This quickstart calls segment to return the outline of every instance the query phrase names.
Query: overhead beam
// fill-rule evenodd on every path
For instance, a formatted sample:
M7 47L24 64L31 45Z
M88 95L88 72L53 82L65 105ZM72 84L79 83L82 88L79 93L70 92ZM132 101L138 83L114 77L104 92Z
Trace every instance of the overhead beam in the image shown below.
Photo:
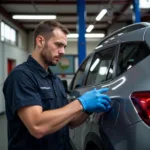
M121 13L113 17L112 22L112 23L108 25L107 29L108 29L116 22L118 21L116 20L120 20L119 19L124 12L128 9L132 2L131 0L128 0L126 4L124 5L120 11Z
M106 29L107 28L103 28L97 27L93 29L92 31L95 29L97 31L101 31ZM28 30L34 30L34 27L31 27L27 28L26 26L26 30L30 29ZM72 31L76 30L76 28L70 27L71 28L67 28Z
M0 13L7 19L19 28L24 31L24 29L19 23L12 19L8 12L0 5Z
M75 5L78 3L75 1L64 1L66 0L62 1L54 1L48 0L50 1L42 0L38 1L40 0L34 0L34 4L42 4L57 5ZM3 4L32 4L32 0L1 0L0 3ZM91 1L86 1L86 4L91 5L107 4L109 3L109 0L98 0L100 1L94 0L89 0ZM125 0L115 0L111 3L114 4L121 4L119 5L123 4L125 4L128 2Z
M59 21L60 23L64 24L73 25L78 23L75 21ZM20 21L21 24L36 24L40 22L41 21L26 21L28 22L24 21ZM109 22L103 22L105 21L102 22L98 22L98 24L107 24ZM87 20L86 24L90 24L92 22L88 21Z
M20 24L30 24L28 25L32 24L36 24L35 25L41 22L39 21L20 21ZM76 21L59 21L60 23L69 25L73 25L77 23ZM98 22L95 24L104 25L109 23L106 21L99 21L101 22ZM133 21L131 20L120 20L122 21L117 21L117 23L131 22ZM91 24L91 22L89 21L87 21L86 24ZM149 17L150 19L150 16Z
M145 15L141 17L141 20L144 21L150 21L150 12L149 10L146 14L145 12Z
M73 16L77 16L77 13L45 13L39 12L41 13L36 15L53 15L62 16L60 17L65 16L72 17ZM34 15L37 13L23 13L17 12L19 13L10 13L10 15ZM98 14L96 13L89 13L86 15L91 16L95 16Z
M102 29L94 29L91 33L91 34L94 33L102 33L106 34L106 28ZM75 29L70 29L68 28L71 34L72 33L77 33L77 30ZM31 29L26 29L26 32L33 32L35 30L32 28L33 29L29 28Z

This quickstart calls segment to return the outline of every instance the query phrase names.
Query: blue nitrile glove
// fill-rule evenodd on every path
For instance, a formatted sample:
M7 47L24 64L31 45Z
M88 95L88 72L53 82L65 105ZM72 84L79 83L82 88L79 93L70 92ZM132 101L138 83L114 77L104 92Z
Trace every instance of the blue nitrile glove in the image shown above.
M78 98L78 99L82 105L83 106L83 110L86 112L104 112L108 111L108 110L110 107L110 101L111 101L109 97L105 94L101 94L101 93L106 92L110 89L106 88L103 88L98 90L94 89L85 93Z

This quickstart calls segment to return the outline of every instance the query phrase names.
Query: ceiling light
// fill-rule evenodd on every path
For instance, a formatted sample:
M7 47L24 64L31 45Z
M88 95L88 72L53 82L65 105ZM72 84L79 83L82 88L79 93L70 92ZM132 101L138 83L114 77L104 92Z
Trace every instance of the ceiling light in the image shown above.
M95 34L93 33L94 34L88 33L86 33L85 36L87 38L102 38L106 35L103 33L98 33L100 34L96 33ZM78 38L78 34L76 33L72 33L74 34L68 34L67 37L70 38Z
M54 15L13 15L13 17L11 18L16 19L30 19L41 20L52 19L56 19L56 16Z
M98 34L85 34L85 37L88 38L102 38L106 35L103 33L98 33L100 34L96 33Z
M103 9L98 15L96 18L96 21L100 21L104 16L107 12L107 9Z
M69 34L68 33L67 38L78 38L78 34L74 33L75 34Z
M86 28L86 32L91 32L93 30L94 26L95 25L89 25L87 29Z

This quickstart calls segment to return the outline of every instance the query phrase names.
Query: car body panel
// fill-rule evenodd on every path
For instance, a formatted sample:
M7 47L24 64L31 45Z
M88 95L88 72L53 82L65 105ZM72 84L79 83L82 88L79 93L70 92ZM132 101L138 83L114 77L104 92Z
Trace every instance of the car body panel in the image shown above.
M97 141L101 141L100 142L103 148L99 149L100 150L146 150L150 149L150 144L149 140L150 136L150 127L145 123L144 123L136 110L134 105L130 97L133 92L138 91L150 91L150 71L149 67L150 59L150 55L145 58L135 65L130 67L130 68L121 74L122 75L117 76L118 62L119 55L120 45L125 42L146 41L147 45L150 46L150 24L148 24L148 27L142 28L125 34L114 36L115 38L107 39L107 43L101 42L94 51L91 58L92 60L94 53L99 51L104 50L109 47L116 45L116 49L114 61L113 71L113 79L94 85L86 86L86 80L88 73L91 61L86 69L86 73L84 79L84 83L81 88L76 88L71 91L77 91L80 96L85 92L95 88L99 89L107 86L110 90L106 94L112 99L111 106L111 110L105 113L94 113L88 117L88 119L79 127L71 131L71 138L77 150L85 150L86 144L91 141L93 141L93 137L98 138ZM102 45L102 47L99 46Z
M115 150L131 150L129 149L136 150L149 150L150 146L149 138L150 134L150 129L144 122L140 121L141 122L138 122L126 127L121 130L116 134L113 134L115 135L108 137L111 139L112 145L114 145Z

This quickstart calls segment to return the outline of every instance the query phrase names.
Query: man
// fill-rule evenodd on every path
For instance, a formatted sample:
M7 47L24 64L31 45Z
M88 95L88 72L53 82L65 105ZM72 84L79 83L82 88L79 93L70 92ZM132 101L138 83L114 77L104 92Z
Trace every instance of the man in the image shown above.
M60 79L51 72L48 66L55 66L59 62L60 58L64 55L67 44L67 38L68 30L64 26L59 23L55 21L44 21L38 25L34 32L34 37L35 47L32 55L28 57L28 60L14 69L7 78L4 84L3 91L5 97L6 105L6 112L8 123L8 150L69 150L69 134L68 127L73 128L79 125L85 121L88 115L86 112L104 112L108 110L110 101L109 96L100 93L107 91L109 89L105 89L97 90L95 89L84 94L77 99L72 102L68 104L65 91L62 83Z

